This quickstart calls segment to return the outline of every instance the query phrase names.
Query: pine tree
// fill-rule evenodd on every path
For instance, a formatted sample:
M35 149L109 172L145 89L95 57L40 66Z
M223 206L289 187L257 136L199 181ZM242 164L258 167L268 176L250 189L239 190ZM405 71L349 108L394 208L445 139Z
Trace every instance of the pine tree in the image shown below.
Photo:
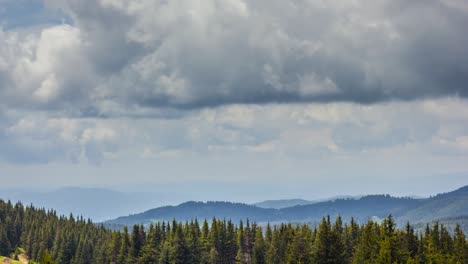
M332 245L331 251L334 257L332 261L332 263L345 263L346 252L345 251L345 246L343 242L343 227L342 220L341 216L338 216L335 221L335 222L331 231L331 247Z
M346 263L351 263L352 259L352 257L355 253L355 248L359 241L359 226L354 219L355 218L351 218L349 225L345 224L345 225L343 233L343 243L345 252L344 256L346 260Z
M384 239L380 241L379 246L380 244L379 253L377 259L377 263L380 264L390 264L394 263L391 261L393 260L392 255L392 248L391 242L389 238L384 238Z
M120 251L122 238L119 232L113 232L112 235L112 239L108 247L107 254L108 255L111 262L116 263L118 259L119 249Z
M40 263L43 264L54 264L54 263L51 256L50 255L47 249L43 254L40 260Z
M244 233L244 244L245 248L244 252L245 258L244 256L245 262L249 264L252 263L253 251L254 237L255 233L251 230L254 230L256 225L254 224L252 229L249 219L247 219L245 228Z
M340 235L341 229L341 223L339 217L335 223L335 227L332 229L329 215L327 218L323 218L319 226L315 243L314 259L316 264L339 264L344 263L344 247L343 247Z
M229 264L233 264L236 262L236 258L238 247L236 240L237 240L235 227L233 223L229 220L227 223L226 235L225 240L225 247L226 247L224 263Z
M200 262L202 264L206 264L210 263L211 257L210 258L210 253L212 246L210 238L210 232L207 220L205 219L203 222L201 232L201 244L202 242L201 249L202 250Z
M381 234L380 249L379 253L378 262L383 264L388 263L392 264L397 258L396 235L395 233L396 229L396 224L394 220L392 215L390 215L382 221Z
M465 235L461 229L461 228L459 224L457 224L454 230L454 249L453 256L455 263L459 263L464 264L468 263L468 247Z
M2 223L2 219L0 219L0 255L7 255L11 252L12 248L11 249L11 244L7 236L7 233L5 229L6 225L5 225Z
M142 248L141 251L140 263L155 264L157 264L159 260L159 256L160 252L159 250L161 242L161 236L159 224L155 227L152 223L150 225L147 237L146 242Z
M120 245L121 246L117 257L117 263L122 264L128 263L129 252L130 244L128 229L125 225L124 230L124 231L122 235L122 239Z
M169 241L165 241L162 246L161 252L159 260L159 264L170 264L174 263L173 259L172 258L172 246L171 246Z
M263 237L263 233L261 227L257 227L256 229L255 236L255 242L253 252L253 259L252 263L255 264L262 264L266 263L265 252L266 254L265 242Z
M237 239L238 249L236 257L236 263L238 264L242 264L249 263L246 261L248 261L246 257L246 248L245 241L246 241L244 233L244 229L242 220L241 219L239 226Z
M427 228L425 233L426 247L425 251L427 260L429 263L436 264L441 264L446 263L444 257L441 252L440 233L440 226L438 222L437 222L433 225L432 229Z
M371 264L376 263L379 250L378 240L375 231L375 224L370 220L363 228L360 238L360 240L356 247L355 255L354 255L352 263L355 264L365 264L363 263Z
M272 233L271 237L271 241L268 246L266 256L267 263L276 264L282 264L281 260L279 252L280 252L280 248L281 242L280 234L276 227L275 227L273 232Z
M183 232L182 226L181 224L177 225L175 222L172 226L176 229L175 234L173 241L172 255L171 259L172 259L174 264L182 264L189 263L190 257L189 251L186 242Z
M446 256L449 256L453 251L454 250L453 245L453 241L451 236L449 232L445 226L443 225L441 225L440 230L440 249L442 254Z
M220 263L221 263L220 252L220 243L219 239L220 235L219 236L220 229L218 221L214 218L212 220L211 229L209 233L209 243L210 247L209 252L209 263L215 264Z
M313 263L312 246L313 248L312 241L312 234L311 229L304 225L296 228L294 237L288 248L287 259L287 263Z
M195 222L191 222L189 226L187 227L189 228L188 233L188 240L187 245L188 243L189 258L188 262L191 263L200 263L201 261L202 250L201 239L201 232L199 226L198 221L195 220Z
M414 259L416 256L418 249L417 236L415 235L413 227L411 226L409 222L406 224L405 231L406 229L405 238L404 244L405 242L406 251L410 257Z
M129 257L129 262L135 262L138 258L139 257L142 246L143 246L145 237L144 228L139 226L140 225L134 225L132 231L130 242Z

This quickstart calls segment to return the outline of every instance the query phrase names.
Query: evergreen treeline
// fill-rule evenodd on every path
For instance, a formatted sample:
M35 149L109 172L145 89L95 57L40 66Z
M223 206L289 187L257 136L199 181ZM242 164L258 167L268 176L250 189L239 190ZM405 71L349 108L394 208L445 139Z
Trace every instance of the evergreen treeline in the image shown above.
M349 264L376 263L444 263L463 264L468 263L468 245L464 234L458 226L452 236L443 225L427 226L425 232L418 235L408 223L403 230L397 229L393 219L390 215L380 224L371 221L361 226L354 221L344 224L339 216L333 223L329 217L323 219L317 228L287 224L262 227L249 221L235 225L230 221L213 219L210 224L206 221L200 224L196 221L181 223L177 221L157 223L146 228L135 224L131 230L126 228L122 231L112 231L81 218L58 216L55 211L49 211L19 204L0 201L0 255L9 255L19 247L24 248L28 256L41 263L159 263L218 263L222 264L237 263L278 263L310 263L327 264L340 263Z

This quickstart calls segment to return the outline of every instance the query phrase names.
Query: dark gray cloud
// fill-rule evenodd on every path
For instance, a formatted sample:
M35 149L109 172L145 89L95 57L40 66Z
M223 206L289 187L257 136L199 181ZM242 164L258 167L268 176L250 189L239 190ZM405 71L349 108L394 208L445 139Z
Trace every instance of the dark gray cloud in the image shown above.
M468 21L468 9L463 0L429 1L361 1L350 3L339 1L241 1L221 0L200 2L188 0L164 1L119 1L45 0L49 12L63 13L72 20L72 25L59 25L28 34L17 34L11 30L1 33L0 40L8 48L0 49L0 74L2 103L14 107L55 110L65 115L87 116L135 115L130 109L167 108L191 109L237 103L247 104L344 101L365 104L393 100L409 100L453 96L467 97L468 65L468 36L464 34Z

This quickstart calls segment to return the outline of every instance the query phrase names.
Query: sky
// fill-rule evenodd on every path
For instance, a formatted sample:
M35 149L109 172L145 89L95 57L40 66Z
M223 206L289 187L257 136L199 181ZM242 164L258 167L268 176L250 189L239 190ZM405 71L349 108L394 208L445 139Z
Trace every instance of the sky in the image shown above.
M468 183L468 2L464 0L433 0L417 1L395 0L170 0L0 0L0 189L48 190L68 186L109 188L114 190L165 193L167 202L187 199L249 201L285 198L320 198L338 195L377 193L424 196L452 190Z

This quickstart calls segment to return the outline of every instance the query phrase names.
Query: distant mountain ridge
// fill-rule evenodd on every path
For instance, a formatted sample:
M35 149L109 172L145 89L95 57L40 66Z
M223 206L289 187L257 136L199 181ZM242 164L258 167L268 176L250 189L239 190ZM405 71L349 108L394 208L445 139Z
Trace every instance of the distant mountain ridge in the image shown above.
M267 200L260 202L258 202L251 205L253 205L257 207L264 208L279 209L300 205L304 205L314 203L314 201L301 199L284 199L280 200Z
M336 197L332 197L323 199L308 200L302 199L287 199L271 200L267 200L260 202L258 202L251 205L253 205L262 208L282 209L284 208L296 206L301 205L305 205L317 203L321 202L330 201L341 199L358 199L362 197L363 196L334 196Z
M318 221L324 216L329 215L333 217L341 215L345 221L352 217L359 222L364 222L370 219L382 219L391 213L401 226L408 221L412 223L430 222L434 220L449 218L454 219L468 214L468 185L454 191L422 199L417 199L409 197L393 197L389 195L369 195L356 199L341 199L294 206L280 209L264 208L240 203L220 202L188 202L175 206L166 206L153 209L137 214L121 217L103 222L107 225L122 225L145 224L157 221L170 221L174 219L181 221L196 219L209 219L213 217L238 221L242 219L248 219L259 222L313 222ZM462 217L463 221L467 219Z
M246 219L255 219L256 221L263 222L271 221L271 219L276 219L277 209L267 209L259 208L255 206L241 203L221 202L199 202L189 201L176 206L166 206L153 209L143 212L143 213L120 217L116 219L103 222L106 226L113 228L114 226L119 227L126 225L141 224L146 224L159 221L170 221L174 219L181 221L186 221L194 219L210 219L214 217L221 219L229 219L235 222Z
M437 215L437 219L458 217L459 216L464 216L468 215L468 185L451 192L439 194L433 197L428 198L424 199L424 203L417 207L410 210L400 217L400 221L424 222L428 222L434 219L433 215Z

